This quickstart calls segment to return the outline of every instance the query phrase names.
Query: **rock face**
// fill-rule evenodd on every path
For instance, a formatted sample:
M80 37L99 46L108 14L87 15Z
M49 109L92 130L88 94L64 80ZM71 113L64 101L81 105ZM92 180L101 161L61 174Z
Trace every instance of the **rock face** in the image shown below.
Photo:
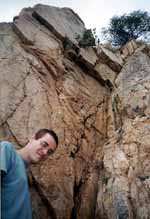
M131 45L124 46L122 50L115 53L103 47L96 49L80 49L77 44L76 34L82 35L85 29L84 22L69 8L59 8L41 5L36 5L35 7L23 9L18 17L14 17L14 22L10 24L2 23L0 25L0 138L13 142L16 148L23 147L36 130L43 127L55 129L59 137L59 146L55 154L40 165L34 166L29 170L33 211L33 218L40 219L110 219L114 218L125 219L146 219L150 218L150 122L150 49L146 47L140 47L132 41L132 52L126 52Z

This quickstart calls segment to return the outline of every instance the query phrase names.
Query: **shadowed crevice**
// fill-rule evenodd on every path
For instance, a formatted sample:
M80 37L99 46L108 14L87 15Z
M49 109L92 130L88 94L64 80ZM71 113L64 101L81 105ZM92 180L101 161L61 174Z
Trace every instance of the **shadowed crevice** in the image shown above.
M44 206L46 207L47 211L51 218L52 219L57 219L56 213L54 209L47 199L46 198L42 190L42 189L39 184L36 180L32 174L32 178L33 182L32 184L39 195L40 196Z

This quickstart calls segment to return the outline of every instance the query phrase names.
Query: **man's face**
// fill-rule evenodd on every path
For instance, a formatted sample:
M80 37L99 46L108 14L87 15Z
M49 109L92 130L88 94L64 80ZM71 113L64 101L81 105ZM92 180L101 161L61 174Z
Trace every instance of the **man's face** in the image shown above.
M34 139L30 140L30 144L28 148L29 150L29 156L32 163L36 163L47 158L48 156L49 155L53 153L55 151L56 147L56 143L54 139L50 134L46 133L44 136L38 139L37 140L33 138Z

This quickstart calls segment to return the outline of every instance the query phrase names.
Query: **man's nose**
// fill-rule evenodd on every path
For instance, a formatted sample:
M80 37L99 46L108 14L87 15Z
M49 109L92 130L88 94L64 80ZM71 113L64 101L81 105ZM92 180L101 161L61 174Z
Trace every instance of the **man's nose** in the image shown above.
M43 149L43 154L46 155L47 155L48 151L48 149L46 148Z

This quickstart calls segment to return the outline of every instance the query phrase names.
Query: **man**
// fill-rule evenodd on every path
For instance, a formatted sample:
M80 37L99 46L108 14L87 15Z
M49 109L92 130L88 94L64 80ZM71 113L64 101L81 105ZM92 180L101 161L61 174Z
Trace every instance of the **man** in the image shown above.
M29 192L25 167L33 163L36 163L47 158L49 155L53 154L57 147L58 143L58 138L55 132L51 130L47 129L41 129L36 132L34 136L30 139L28 144L23 148L17 151L16 152L11 143L4 141L0 142L0 158L1 182L2 186L1 191L1 209L2 219L31 219L32 217L30 197Z

